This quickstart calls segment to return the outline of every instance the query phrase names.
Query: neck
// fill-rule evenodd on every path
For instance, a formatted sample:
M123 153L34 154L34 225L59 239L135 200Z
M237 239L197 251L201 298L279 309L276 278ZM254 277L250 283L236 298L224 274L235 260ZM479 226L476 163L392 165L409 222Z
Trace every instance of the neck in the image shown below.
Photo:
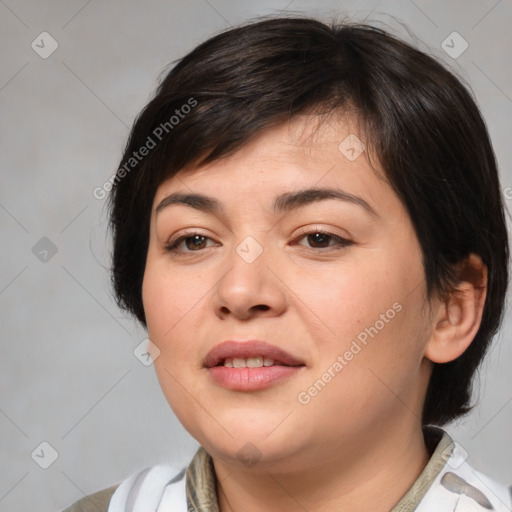
M217 478L217 492L220 512L259 512L263 510L271 512L289 512L303 510L319 512L340 511L389 511L407 491L418 477L429 460L429 456L420 426L416 423L413 428L392 430L391 437L381 435L387 430L380 428L380 437L373 432L371 436L358 437L356 446L341 450L328 460L308 465L304 468L291 471L277 470L270 465L258 462L253 468L244 470L214 459L214 465Z

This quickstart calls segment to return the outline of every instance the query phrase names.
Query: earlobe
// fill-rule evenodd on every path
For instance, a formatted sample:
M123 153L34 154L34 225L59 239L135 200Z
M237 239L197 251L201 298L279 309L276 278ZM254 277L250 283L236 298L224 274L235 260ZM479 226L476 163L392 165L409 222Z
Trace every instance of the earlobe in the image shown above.
M444 363L454 360L466 350L473 340L480 326L487 293L487 268L479 256L472 254L460 264L459 281L455 288L445 300L439 300L433 319L433 328L431 336L425 348L425 357L435 363Z

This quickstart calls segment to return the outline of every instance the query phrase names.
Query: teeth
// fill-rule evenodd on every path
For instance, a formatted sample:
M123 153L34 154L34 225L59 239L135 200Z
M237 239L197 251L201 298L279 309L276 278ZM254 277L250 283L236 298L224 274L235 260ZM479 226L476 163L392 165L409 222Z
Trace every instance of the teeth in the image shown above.
M262 367L263 365L263 357L261 356L257 357L255 357L247 358L247 362L246 366L251 368L255 368Z
M266 367L274 365L274 360L270 358L261 356L256 357L242 358L228 358L224 360L224 367L245 368L259 368L264 366Z
M246 361L245 359L239 358L233 358L233 366L236 368L243 368L247 366Z

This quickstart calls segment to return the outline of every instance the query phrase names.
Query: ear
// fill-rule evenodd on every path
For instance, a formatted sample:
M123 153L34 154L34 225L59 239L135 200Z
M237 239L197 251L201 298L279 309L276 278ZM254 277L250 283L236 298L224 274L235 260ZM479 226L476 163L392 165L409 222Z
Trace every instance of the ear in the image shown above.
M487 267L478 255L472 254L459 265L459 283L445 300L438 299L435 306L433 331L425 349L425 357L436 363L444 363L454 360L466 350L473 340L480 326L487 292Z

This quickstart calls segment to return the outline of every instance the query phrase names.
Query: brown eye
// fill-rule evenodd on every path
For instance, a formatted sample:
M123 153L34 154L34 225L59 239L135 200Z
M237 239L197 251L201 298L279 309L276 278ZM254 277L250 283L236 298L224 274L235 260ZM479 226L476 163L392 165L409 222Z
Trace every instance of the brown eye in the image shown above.
M351 245L352 243L351 241L337 235L319 230L308 232L304 232L297 240L307 239L308 247L314 249L341 248ZM298 245L304 245L303 243Z
M193 233L191 234L187 234L179 237L175 240L169 243L165 248L167 252L184 253L197 252L207 247L207 241L212 239L208 237L197 233ZM184 244L184 248L179 246L183 246Z
M191 250L204 248L203 247L205 243L206 237L200 235L196 235L191 237L187 237L184 239L186 247Z
M308 235L307 236L308 242L314 247L318 248L319 246L321 247L325 247L329 245L329 242L332 237L332 236L324 234L325 233L316 233Z

